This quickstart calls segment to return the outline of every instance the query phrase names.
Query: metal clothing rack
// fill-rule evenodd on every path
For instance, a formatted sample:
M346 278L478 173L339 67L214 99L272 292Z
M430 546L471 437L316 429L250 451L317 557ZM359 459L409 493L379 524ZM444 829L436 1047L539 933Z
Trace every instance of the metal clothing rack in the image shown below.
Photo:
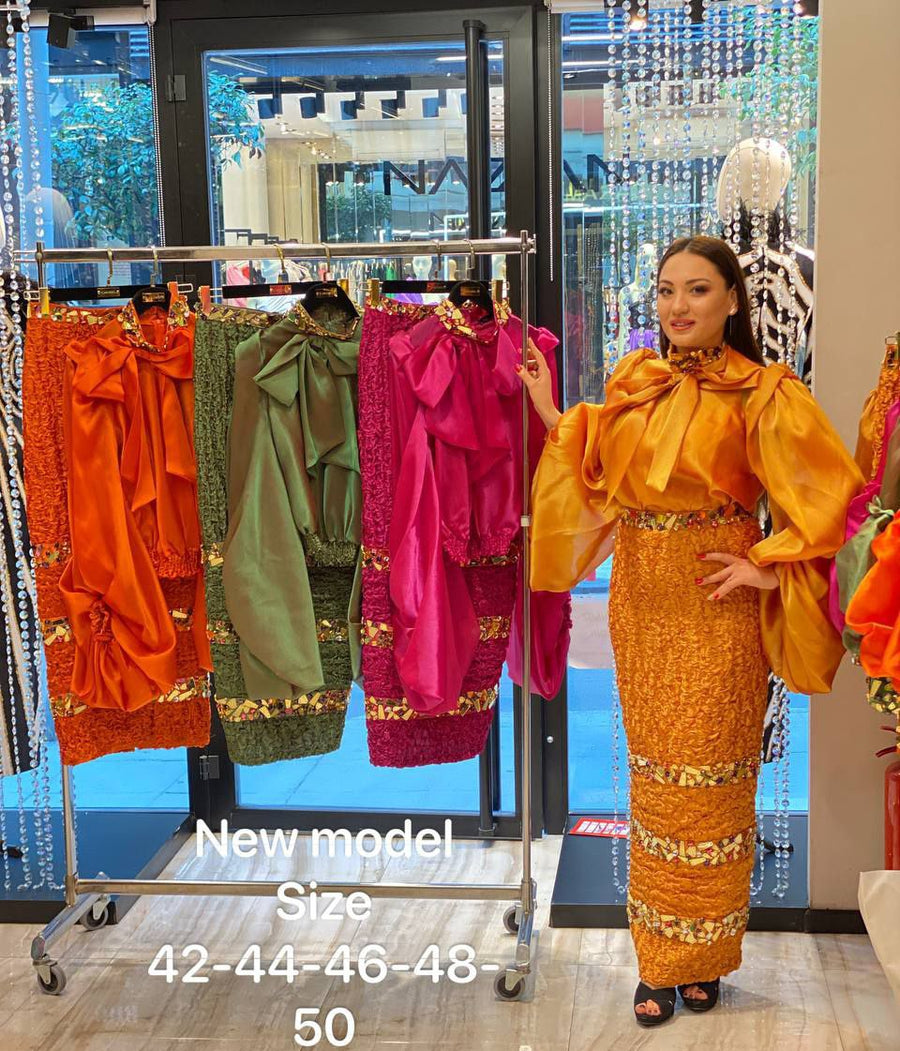
M520 883L496 884L441 883L317 883L317 891L343 894L364 890L370 897L515 902L504 913L504 926L518 937L513 962L497 974L494 984L498 998L520 1000L533 965L532 946L537 886L532 874L531 834L532 816L531 608L530 597L530 471L528 459L528 401L523 386L522 407L523 446L522 509L524 592L523 640L524 646L522 697L520 778L522 819L522 870ZM17 253L23 261L36 263L40 292L47 292L46 264L152 260L157 263L208 262L255 259L300 258L330 259L340 257L365 258L420 255L425 251L440 256L469 256L472 271L475 255L520 255L520 314L522 321L522 365L527 368L529 311L529 257L536 251L534 237L522 230L519 237L431 242L312 244L291 243L243 246L177 246L100 249L48 249L38 242L34 252ZM58 995L66 985L65 972L48 951L49 946L79 921L90 930L106 925L110 894L170 896L184 895L275 896L282 881L221 881L170 879L111 879L101 873L95 878L83 878L78 873L71 767L63 765L62 778L65 860L65 908L32 940L31 956L42 991Z

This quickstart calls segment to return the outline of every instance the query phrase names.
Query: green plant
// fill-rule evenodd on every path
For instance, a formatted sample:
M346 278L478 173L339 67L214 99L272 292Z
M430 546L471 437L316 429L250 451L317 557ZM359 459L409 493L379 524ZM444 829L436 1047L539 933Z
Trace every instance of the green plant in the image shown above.
M122 87L114 83L86 91L55 113L51 128L52 184L67 200L74 214L69 222L69 232L81 241L98 243L114 238L128 244L146 242L158 229L157 183L150 87L144 84L134 84Z
M819 18L804 18L799 20L798 30L799 38L795 43L793 22L786 26L779 21L767 35L769 43L761 61L748 75L724 82L721 94L735 98L740 103L739 120L749 121L759 117L763 99L771 95L771 111L780 123L782 113L799 115L799 119L788 125L788 141L784 144L791 155L796 177L814 171L816 165L819 37ZM758 32L756 16L751 9L744 14L744 39L750 41ZM796 55L798 68L793 69L793 60Z
M74 213L68 224L70 234L85 243L103 244L114 240L128 245L155 241L158 229L157 177L151 87L147 84L135 83L123 86L113 81L86 89L54 112L51 128L52 186L65 197ZM235 79L213 72L209 77L210 135L213 157L220 167L239 162L242 148L249 147L252 156L260 156L264 142L263 128L252 118L248 96Z
M393 213L391 199L383 193L355 183L348 187L340 182L327 187L325 208L326 224L326 238L330 241L375 241L380 232L389 227Z
M240 166L242 149L247 147L252 158L263 156L264 130L261 124L253 117L250 109L252 101L236 79L220 73L209 72L207 80L207 92L210 142L215 159L222 168L232 162Z

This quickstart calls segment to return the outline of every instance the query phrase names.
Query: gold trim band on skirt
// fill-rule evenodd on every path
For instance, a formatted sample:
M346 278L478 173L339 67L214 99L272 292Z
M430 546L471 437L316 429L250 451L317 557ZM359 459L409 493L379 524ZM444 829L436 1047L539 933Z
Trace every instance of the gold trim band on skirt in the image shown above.
M484 690L473 691L462 694L455 709L432 716L427 715L409 707L407 699L376 698L367 696L365 700L365 718L370 721L405 721L422 718L440 718L462 716L476 712L489 710L497 703L498 687L492 687Z
M682 787L717 787L756 777L760 767L760 759L748 757L732 761L705 765L692 765L676 763L660 763L649 758L629 753L628 764L631 773L662 784L676 785Z
M653 834L632 815L631 822L631 839L646 852L667 862L680 861L691 866L714 866L745 858L754 852L756 825L752 825L733 836L728 836L718 840L696 841L679 840L665 835Z
M224 722L245 722L277 718L314 716L332 712L345 712L348 705L350 690L320 691L294 698L245 699L235 698L216 698L217 711Z
M376 648L392 649L394 640L394 631L392 626L387 623L365 620L362 623L362 644ZM510 634L510 617L494 616L479 617L480 638L481 642L507 639Z
M148 704L167 703L179 703L198 698L207 698L211 695L207 678L192 677L178 680L171 690L152 699ZM60 697L50 698L51 710L54 717L70 717L92 708L71 692ZM93 709L103 711L122 711L118 709Z
M626 907L629 924L643 927L653 933L690 944L711 944L725 937L733 937L742 933L748 922L750 909L749 904L721 918L688 918L665 914L629 894Z
M701 509L683 513L665 512L628 508L623 511L619 520L627 526L654 531L667 531L715 527L753 518L753 515L735 501L722 507L711 509Z

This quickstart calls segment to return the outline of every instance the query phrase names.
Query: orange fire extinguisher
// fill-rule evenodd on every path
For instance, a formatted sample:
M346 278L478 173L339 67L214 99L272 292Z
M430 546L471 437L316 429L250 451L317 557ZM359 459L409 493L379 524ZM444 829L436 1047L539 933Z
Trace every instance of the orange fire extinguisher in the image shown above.
M900 760L889 765L885 770L884 781L885 792L884 799L885 833L885 869L890 870L900 870ZM898 735L897 743L876 753L879 756L900 753L900 727L883 726L882 729Z

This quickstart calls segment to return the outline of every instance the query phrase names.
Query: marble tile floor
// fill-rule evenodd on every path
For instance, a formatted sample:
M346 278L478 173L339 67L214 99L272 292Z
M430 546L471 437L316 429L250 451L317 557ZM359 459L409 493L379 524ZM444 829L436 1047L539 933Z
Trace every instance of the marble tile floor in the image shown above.
M745 940L745 965L725 984L722 1006L704 1017L682 1012L660 1031L643 1031L632 1022L630 1005L637 972L627 931L548 928L549 898L562 838L551 836L534 845L534 872L539 894L535 977L522 1002L495 1000L491 973L479 973L469 985L393 971L377 984L320 973L303 973L292 986L282 977L263 975L262 980L210 969L215 962L236 964L248 946L259 943L265 967L283 945L293 945L296 963L325 963L341 944L354 962L365 945L383 944L389 961L414 963L430 943L438 944L443 966L453 944L472 945L476 965L511 962L514 939L502 929L503 904L375 898L369 918L293 922L278 917L274 898L144 897L117 926L90 933L77 927L53 949L67 971L68 987L60 997L45 996L38 990L27 952L35 929L25 925L0 925L0 1051L287 1051L292 1048L296 1008L319 1008L321 1020L333 1009L347 1008L356 1019L351 1051L630 1051L639 1049L751 1051L889 1051L900 1048L900 1013L865 936L750 933ZM186 845L165 874L188 878L515 882L519 875L519 844L456 842L451 858L429 861L394 858L315 860L304 838L294 858L225 860L214 854L196 858L193 842ZM210 955L197 975L210 981L193 984L147 975L148 964L165 943L173 944L181 978L190 964L179 956L187 944L202 944ZM338 1042L345 1032L340 1021L334 1028Z

